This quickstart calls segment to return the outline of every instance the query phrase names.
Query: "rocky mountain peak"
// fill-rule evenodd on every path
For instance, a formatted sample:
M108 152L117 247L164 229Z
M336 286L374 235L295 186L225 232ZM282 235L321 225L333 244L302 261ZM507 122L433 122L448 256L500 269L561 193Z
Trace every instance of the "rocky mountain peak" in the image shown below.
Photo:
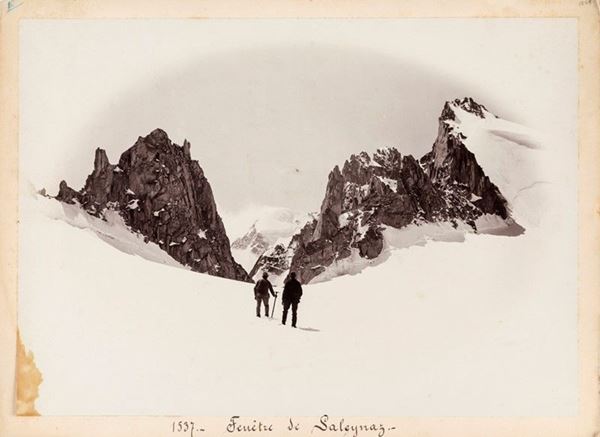
M343 178L359 184L364 184L368 179L372 171L370 164L371 164L371 157L366 153L364 152L359 155L351 155L349 159L345 161L342 170L341 177Z
M400 152L395 148L391 147L381 148L376 151L373 156L373 162L386 169L392 171L400 167L401 163L402 156Z
M341 214L343 206L344 184L345 179L344 174L348 171L346 167L350 165L347 160L342 173L336 165L329 175L324 199L321 206L319 217L316 224L312 238L316 240L323 238L327 238L339 227L338 216ZM356 163L357 161L351 158L351 162Z
M249 281L247 273L232 257L226 232L218 212L210 185L197 161L191 159L190 144L186 139L182 147L172 143L166 132L160 129L156 129L144 137L139 137L134 145L122 153L117 165L111 165L105 152L102 148L95 151L94 170L87 178L84 188L77 192L62 181L56 198L64 202L78 203L89 213L102 218L107 208L117 211L132 230L141 233L148 240L157 244L176 260L195 271L238 280Z
M147 136L143 138L143 143L150 146L166 148L170 147L172 144L167 134L163 129L157 128L152 131Z
M460 130L460 124L455 121L449 122L444 117L444 112L451 106L447 101L439 121L438 133L433 145L432 151L423 156L420 162L434 185L442 190L453 189L454 185L464 186L466 190L479 200L473 201L483 213L500 215L503 219L509 218L508 204L497 187L490 181L477 161L475 156L467 147L465 143L466 137ZM481 118L492 116L483 105L479 105L470 98L453 100L453 105L459 106Z
M478 103L470 97L465 97L461 99L458 98L451 101L447 101L444 106L440 118L442 120L449 120L453 121L456 120L456 114L455 109L459 108L482 119L493 117L497 118L496 116L487 110L485 106Z
M189 141L186 139L185 138L182 146L184 155L187 159L191 159L191 153L190 148L191 150L191 145Z
M94 167L94 173L99 174L108 170L110 170L110 164L106 153L104 149L98 148L95 150Z
M466 138L459 128L460 120L457 116L458 109L470 112L479 118L490 116L488 111L469 97L445 103L439 118L438 134L430 151L418 160L410 155L403 155L395 148L378 149L372 156L365 152L351 155L340 171L337 166L330 172L324 197L318 217L307 225L293 237L287 249L280 247L268 254L269 259L259 259L256 265L272 265L279 272L289 269L296 271L301 282L308 282L321 274L333 263L353 257L372 259L380 255L384 247L383 232L386 227L400 229L412 224L418 226L425 223L448 222L457 227L460 222L477 231L477 220L484 214L495 215L508 221L510 213L506 201L496 186L491 182L466 146Z

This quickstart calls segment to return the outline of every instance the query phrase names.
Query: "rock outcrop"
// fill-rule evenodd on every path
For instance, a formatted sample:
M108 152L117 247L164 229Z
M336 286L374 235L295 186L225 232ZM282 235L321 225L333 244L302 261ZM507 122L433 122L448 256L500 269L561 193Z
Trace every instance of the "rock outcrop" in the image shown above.
M457 107L474 114L479 118L496 117L483 107L469 98L446 103L439 121L438 135L434 143L433 150L421 158L421 163L434 184L440 187L450 187L458 185L463 187L476 198L472 203L480 209L483 213L499 215L503 218L507 218L509 214L506 201L496 186L491 182L477 162L474 154L469 151L463 142L465 136L456 129L455 114L452 108Z
M491 182L463 142L465 138L457 127L455 109L459 108L482 118L495 116L469 98L446 103L440 116L438 134L431 151L419 160L410 155L403 155L394 148L380 149L371 156L364 152L350 157L340 170L337 166L330 172L325 194L318 217L296 234L287 248L279 248L258 260L253 272L260 268L296 272L301 282L306 283L322 273L333 263L350 257L354 252L362 258L373 259L379 256L384 248L383 230L387 227L402 228L410 224L449 222L455 227L464 222L477 232L476 220L484 214L496 215L505 220L509 219L510 213L507 203L497 187Z
M67 203L78 203L89 213L101 218L107 208L118 211L132 231L141 233L148 240L157 244L176 260L194 271L242 281L250 281L248 274L232 257L229 240L218 212L210 185L197 161L191 159L189 142L185 139L182 147L172 143L164 130L156 129L145 137L139 137L135 144L121 155L118 164L111 164L104 150L98 148L95 153L94 169L87 179L84 188L79 191L70 188L65 181L61 181L57 199Z

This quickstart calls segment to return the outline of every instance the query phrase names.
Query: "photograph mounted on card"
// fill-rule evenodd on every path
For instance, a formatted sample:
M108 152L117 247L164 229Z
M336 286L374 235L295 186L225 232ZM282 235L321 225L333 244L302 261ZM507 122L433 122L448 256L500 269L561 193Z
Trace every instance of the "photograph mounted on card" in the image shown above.
M310 416L324 428L353 416L570 416L578 412L577 299L577 21L573 19L280 19L126 20L21 20L20 29L19 217L17 415L152 415L243 416ZM390 428L372 420L373 430Z

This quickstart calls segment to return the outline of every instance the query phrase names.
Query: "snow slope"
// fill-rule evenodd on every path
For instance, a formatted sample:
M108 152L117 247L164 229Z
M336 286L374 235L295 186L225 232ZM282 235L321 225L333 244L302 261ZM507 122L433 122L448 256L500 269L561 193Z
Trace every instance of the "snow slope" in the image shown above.
M30 213L35 215L34 209L43 204L43 208L49 218L66 223L74 227L94 234L106 243L124 253L139 256L146 260L189 270L188 266L184 266L170 256L156 244L149 241L145 243L143 235L133 232L130 227L126 225L123 219L116 211L106 210L103 220L88 214L77 205L66 204L37 195L34 202L23 202L24 211L22 211L23 216L28 217ZM63 245L67 242L63 242L56 246L58 250L70 250Z
M438 241L449 242L466 242L466 234L474 234L473 228L464 222L458 222L456 228L449 222L434 223L411 224L399 229L388 226L383 226L384 247L381 254L375 259L362 258L359 254L358 249L353 248L350 256L341 260L337 260L323 272L314 278L310 283L313 284L334 279L343 275L359 275L363 269L370 266L376 266L387 261L397 249L407 249L413 246L423 246L430 242ZM509 225L499 216L486 214L475 221L479 233L484 234L501 235L507 237L521 235L522 228L515 224Z
M250 272L252 268L255 264L257 260L260 256L260 254L257 254L250 249L238 249L232 248L231 250L233 258L248 272Z
M36 406L42 415L322 415L552 415L575 414L577 395L576 354L576 288L574 234L566 220L563 234L534 227L518 238L467 234L464 242L436 241L408 246L399 242L387 251L387 260L364 269L361 274L306 286L299 314L299 330L280 326L277 320L255 318L252 286L151 262L115 249L97 237L97 226L79 218L77 228L68 223L70 211L49 198L22 196L20 234L19 325L24 343L33 353L44 378ZM279 298L275 317L282 315Z

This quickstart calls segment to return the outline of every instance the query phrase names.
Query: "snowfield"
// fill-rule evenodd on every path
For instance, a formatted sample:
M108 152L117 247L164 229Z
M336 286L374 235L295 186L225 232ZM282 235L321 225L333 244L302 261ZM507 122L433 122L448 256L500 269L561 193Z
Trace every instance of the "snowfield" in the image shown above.
M67 224L68 206L63 221L57 215L63 207L57 201L40 197L22 202L31 204L22 222L19 323L24 343L32 350L44 378L36 406L42 415L232 415L318 415L322 414L359 415L522 415L574 413L576 404L575 276L565 274L566 269L574 273L575 256L544 232L529 231L520 237L466 234L464 242L431 241L401 249L391 247L385 260L355 275L306 286L299 311L299 329L279 325L281 310L279 297L274 320L255 318L252 285L204 275L127 254L101 241L93 230Z
M275 319L255 318L252 285L196 273L183 268L157 247L129 232L117 216L104 222L81 213L77 208L26 191L21 196L19 296L19 326L25 347L32 351L43 378L36 407L42 415L132 415L281 416L286 415L425 416L552 416L577 414L577 312L575 160L565 148L541 149L525 137L532 136L499 119L485 119L485 129L475 129L467 113L459 115L470 149L512 205L514 216L525 231L516 237L499 230L496 217L481 217L479 234L441 224L385 230L386 246L383 255L363 266L353 257L330 268L306 287L299 309L299 329L280 325L281 298L276 302Z
M27 202L22 202L21 206L24 207L23 216L36 213L30 209L43 205L47 218L66 223L74 227L94 234L102 240L120 251L129 254L138 256L149 261L182 268L189 270L189 267L182 265L159 247L156 243L144 241L143 235L133 232L125 223L122 217L116 211L106 210L105 215L105 221L88 214L77 205L71 205L51 200L40 196L36 196L37 203ZM64 243L58 242L57 250L65 250ZM29 239L28 235L23 237Z

